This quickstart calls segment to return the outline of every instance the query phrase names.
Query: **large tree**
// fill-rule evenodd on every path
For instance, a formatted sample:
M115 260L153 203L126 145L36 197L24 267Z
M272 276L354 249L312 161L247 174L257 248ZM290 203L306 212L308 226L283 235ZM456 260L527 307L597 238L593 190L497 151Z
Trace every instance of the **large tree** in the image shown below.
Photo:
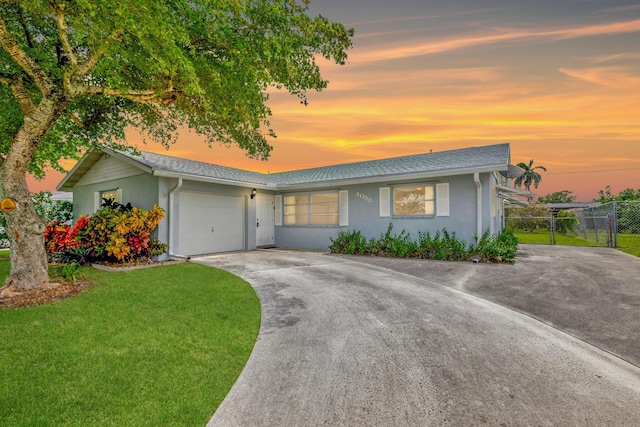
M16 290L42 287L48 280L42 233L45 225L35 212L26 183L26 173L42 176L46 167L60 169L60 159L76 158L91 147L108 146L123 149L124 130L131 126L167 146L173 141L177 127L186 126L205 136L208 143L236 144L251 157L266 159L271 149L267 138L276 136L269 126L270 109L266 105L268 88L286 89L306 103L306 90L322 90L328 83L321 77L316 59L322 57L343 65L354 31L320 16L310 18L306 1L290 0L0 0L0 131L1 179L3 196L16 202L17 208L6 215L11 251L11 272L6 284Z
M515 179L514 184L515 186L520 187L524 186L527 191L529 191L532 184L537 188L542 178L540 174L536 170L538 169L546 172L548 170L543 166L533 166L534 161L532 158L528 164L521 162L516 165L523 170L523 174Z

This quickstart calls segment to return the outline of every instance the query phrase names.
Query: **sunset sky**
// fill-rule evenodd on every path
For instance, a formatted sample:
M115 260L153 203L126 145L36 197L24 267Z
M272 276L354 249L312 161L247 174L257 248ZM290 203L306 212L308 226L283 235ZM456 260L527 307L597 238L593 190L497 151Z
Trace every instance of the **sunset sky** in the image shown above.
M310 13L323 15L355 29L354 45L346 67L321 62L322 75L330 81L329 87L321 93L310 94L308 107L302 106L295 97L273 91L269 104L273 112L271 124L279 137L271 142L274 148L268 163L247 159L240 150L216 146L210 150L202 139L185 131L168 152L158 145L139 145L140 137L132 133L128 141L140 149L257 171L280 171L506 142L511 142L512 163L534 161L548 169L535 193L539 196L566 189L573 191L580 201L591 201L605 185L611 185L615 193L627 187L640 188L640 5L638 1L596 0L504 0L486 1L368 0L311 0ZM54 189L63 175L51 173L42 183L32 183L31 190Z

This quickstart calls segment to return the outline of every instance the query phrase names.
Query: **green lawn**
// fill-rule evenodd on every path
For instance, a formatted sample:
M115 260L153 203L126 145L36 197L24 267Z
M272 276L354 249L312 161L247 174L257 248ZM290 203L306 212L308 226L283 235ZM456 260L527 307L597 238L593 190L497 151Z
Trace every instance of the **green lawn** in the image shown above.
M594 237L589 240L580 237L570 236L560 233L556 233L556 245L581 246L606 246L606 236L600 236L600 243L596 242ZM636 234L624 234L620 233L617 238L618 250L635 256L640 257L640 235ZM546 230L537 230L534 232L525 232L519 231L514 233L520 243L546 244L550 244L550 233Z
M547 244L551 244L551 240L550 233L546 230L539 229L534 232L526 232L518 231L514 233L520 243ZM569 236L557 232L555 236L557 245L580 246L603 246L601 244L573 236Z
M112 273L83 268L80 274L93 282L93 286L74 297L35 307L0 310L0 376L0 424L4 426L203 426L221 402L243 368L256 340L260 319L260 308L257 296L247 283L229 273L195 264L183 264L126 272ZM5 277L8 271L8 259L0 259L0 273Z
M621 251L635 256L640 257L640 234L618 234L617 242L618 248Z

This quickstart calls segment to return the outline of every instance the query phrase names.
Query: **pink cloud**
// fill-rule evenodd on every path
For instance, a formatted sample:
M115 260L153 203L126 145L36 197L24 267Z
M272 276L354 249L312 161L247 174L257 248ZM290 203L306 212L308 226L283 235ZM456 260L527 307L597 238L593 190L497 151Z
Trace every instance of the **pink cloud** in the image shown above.
M373 50L361 52L354 51L352 58L353 63L398 59L440 53L477 46L530 39L540 39L563 40L589 36L629 33L640 31L640 19L635 20L576 27L541 30L521 29L495 29L493 34L483 34L459 38L454 38L429 41L418 40L409 45L393 45Z

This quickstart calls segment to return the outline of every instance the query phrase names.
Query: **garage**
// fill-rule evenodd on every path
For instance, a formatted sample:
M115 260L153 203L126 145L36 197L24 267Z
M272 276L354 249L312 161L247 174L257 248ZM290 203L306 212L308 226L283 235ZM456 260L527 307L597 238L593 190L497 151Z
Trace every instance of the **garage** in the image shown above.
M178 228L179 226L179 251L181 255L193 255L242 250L244 249L244 221L245 213L243 197L190 192L180 192Z

